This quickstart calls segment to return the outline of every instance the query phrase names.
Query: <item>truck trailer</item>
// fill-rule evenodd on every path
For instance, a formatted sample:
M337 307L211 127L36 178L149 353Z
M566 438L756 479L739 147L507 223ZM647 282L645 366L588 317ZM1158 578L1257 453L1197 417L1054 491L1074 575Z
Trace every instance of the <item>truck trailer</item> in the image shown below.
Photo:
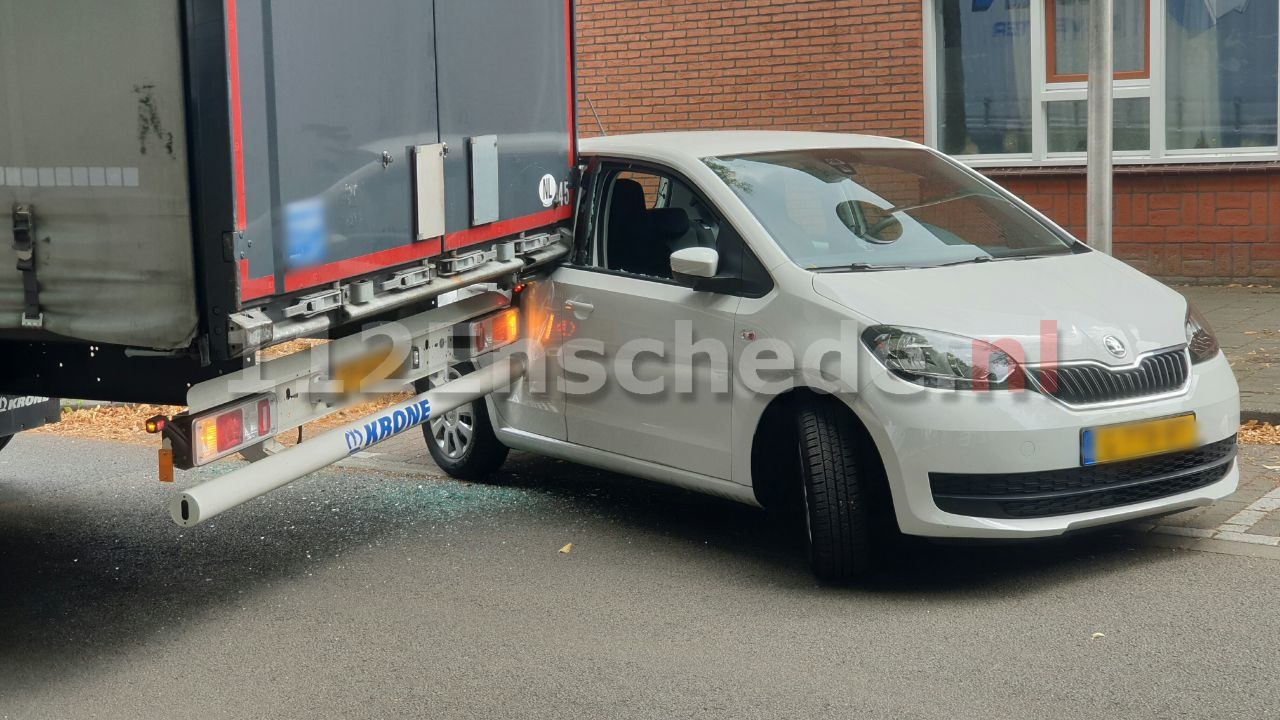
M179 405L189 410L148 427L164 436L161 468L197 466L237 452L262 459L272 437L340 409L375 368L400 383L415 383L513 339L514 333L491 334L520 322L511 301L520 283L567 253L576 167L572 9L570 0L115 0L0 0L0 201L13 255L0 265L0 395ZM302 337L327 339L323 352L302 351L259 363L262 350ZM6 436L57 414L31 399L18 423L0 425ZM471 338L478 333L491 344L479 350Z

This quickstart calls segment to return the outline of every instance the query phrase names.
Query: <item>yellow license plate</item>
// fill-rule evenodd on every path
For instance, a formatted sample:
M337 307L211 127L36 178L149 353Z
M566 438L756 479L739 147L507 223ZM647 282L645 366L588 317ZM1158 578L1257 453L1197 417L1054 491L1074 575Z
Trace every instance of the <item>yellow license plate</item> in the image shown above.
M1139 422L1084 429L1081 434L1081 455L1082 465L1090 465L1127 460L1192 448L1197 444L1197 427L1194 413Z
M378 384L389 379L394 372L389 373L384 364L388 362L393 348L389 347L376 350L335 367L331 378L338 385L341 394L350 396L365 392L376 391Z

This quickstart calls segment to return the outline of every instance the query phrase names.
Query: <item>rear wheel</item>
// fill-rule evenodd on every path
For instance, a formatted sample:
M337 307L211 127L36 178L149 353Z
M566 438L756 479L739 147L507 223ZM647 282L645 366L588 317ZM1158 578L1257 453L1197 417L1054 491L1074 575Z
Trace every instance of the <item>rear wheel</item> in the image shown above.
M493 430L485 400L481 398L441 415L433 415L422 427L428 449L435 463L453 478L476 481L487 478L496 472L504 463L509 451L498 439ZM476 369L469 363L461 363L429 379L426 387L434 387L457 379Z
M809 559L813 573L823 582L838 583L848 581L866 573L872 568L874 525L871 515L872 503L861 473L859 459L859 435L850 416L830 402L807 401L800 406L796 415L796 433L805 525Z

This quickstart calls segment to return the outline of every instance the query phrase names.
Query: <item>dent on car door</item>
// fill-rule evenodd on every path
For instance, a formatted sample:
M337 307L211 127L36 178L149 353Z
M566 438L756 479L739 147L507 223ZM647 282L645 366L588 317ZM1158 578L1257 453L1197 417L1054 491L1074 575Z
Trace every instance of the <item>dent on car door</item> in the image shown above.
M669 259L672 250L691 245L715 246L718 220L687 184L659 170L603 167L596 222L578 263L558 269L554 275L557 297L568 331L563 355L568 438L573 443L722 479L731 477L731 369L729 354L739 298L730 294L692 290L672 282Z

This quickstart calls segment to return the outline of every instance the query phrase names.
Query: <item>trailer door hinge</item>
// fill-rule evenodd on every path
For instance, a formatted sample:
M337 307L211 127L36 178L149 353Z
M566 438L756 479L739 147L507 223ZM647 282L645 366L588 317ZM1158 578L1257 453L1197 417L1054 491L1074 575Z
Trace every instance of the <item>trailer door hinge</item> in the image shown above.
M16 268L22 273L23 283L23 313L20 325L25 328L38 329L43 327L43 314L41 310L39 298L39 284L36 272L35 247L35 231L32 205L19 203L14 206L12 214L13 228L13 247L17 260Z
M345 293L340 289L334 288L304 296L296 303L283 310L286 317L309 317L336 309L345 303Z

